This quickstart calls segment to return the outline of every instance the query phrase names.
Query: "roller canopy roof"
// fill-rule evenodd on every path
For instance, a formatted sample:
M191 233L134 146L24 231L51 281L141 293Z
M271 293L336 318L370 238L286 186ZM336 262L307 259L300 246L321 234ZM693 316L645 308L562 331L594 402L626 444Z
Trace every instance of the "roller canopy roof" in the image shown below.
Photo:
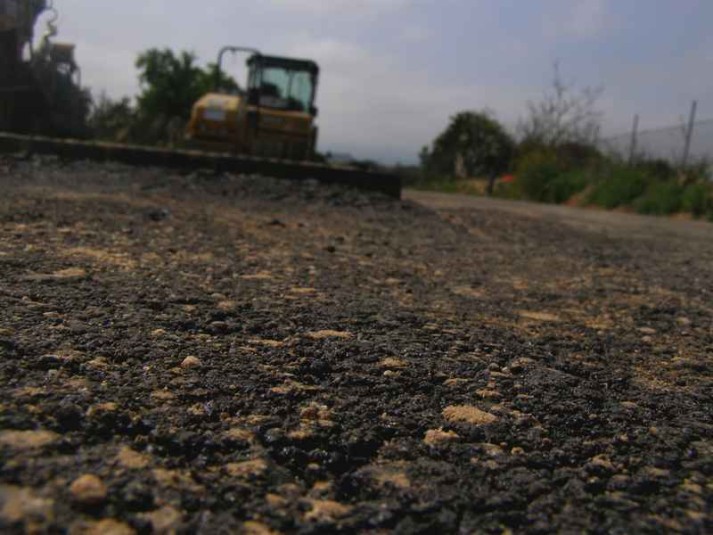
M247 63L251 67L256 64L263 66L271 66L280 67L292 70L298 70L307 71L315 75L319 73L319 67L314 61L288 58L274 56L258 55L254 55L249 58Z

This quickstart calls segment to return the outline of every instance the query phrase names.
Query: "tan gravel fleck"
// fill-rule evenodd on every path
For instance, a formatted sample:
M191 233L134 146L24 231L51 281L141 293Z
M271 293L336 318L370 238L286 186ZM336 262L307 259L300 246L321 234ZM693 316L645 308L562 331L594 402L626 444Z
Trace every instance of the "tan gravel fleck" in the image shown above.
M602 454L594 456L590 461L590 464L612 472L616 471L616 468L607 455Z
M204 404L199 402L200 403L193 404L192 406L188 407L187 412L193 416L204 416L206 413L206 408Z
M328 407L324 405L313 402L301 409L300 414L301 421L302 420L318 422L323 421L330 421L332 417L332 413Z
M168 505L167 505L159 509L140 515L145 519L149 521L152 525L153 533L163 535L175 534L179 529L181 527L183 516L178 510Z
M250 339L248 342L253 345L261 345L267 347L276 348L284 346L284 342L276 340L264 339Z
M341 338L343 339L350 338L354 335L351 333L346 331L326 330L319 330L321 331L308 332L307 335L308 337L316 340L330 338Z
M267 493L265 497L267 504L272 508L282 508L286 507L289 503L285 498L279 495L271 493Z
M470 380L469 379L461 378L450 378L446 380L445 380L443 384L448 387L454 387L470 382Z
M32 449L38 449L51 444L59 440L60 436L54 432L43 430L31 430L19 431L9 430L0 432L0 446L4 446L17 451Z
M235 301L229 300L223 300L217 303L217 308L222 311L227 312L233 311L237 307L237 303Z
M181 363L181 368L186 369L198 367L202 365L202 361L194 356L186 356Z
M264 271L253 274L248 274L240 276L241 279L246 280L271 280L273 277L271 273Z
M109 367L109 363L105 357L100 356L93 359L83 365L91 369L105 369Z
M469 286L458 286L451 289L454 294L464 297L475 298L481 298L483 295L483 291Z
M237 428L232 428L226 431L224 434L226 437L237 441L241 441L251 443L254 441L254 434L249 429Z
M459 435L452 431L445 431L441 428L428 430L425 434L424 443L430 446L433 446L455 442L459 440Z
M670 470L665 469L661 469L653 466L649 466L642 469L641 473L649 477L654 478L662 478L670 476Z
M248 521L242 524L242 533L245 535L277 535L278 532L271 530L267 525L257 521Z
M0 519L9 524L13 524L21 522L25 523L26 531L34 531L31 529L26 529L34 526L39 527L40 524L53 520L53 501L50 499L42 498L36 495L32 489L8 485L0 485Z
M293 294L302 295L307 295L316 293L318 291L314 288L306 287L292 287L294 288L290 288L289 292Z
M347 515L351 512L351 507L332 500L313 500L311 504L311 508L305 516L305 519L309 521L324 522L333 522Z
M135 530L128 525L115 519L104 519L99 521L81 521L72 525L70 529L70 535L135 535Z
M83 505L96 505L104 502L107 496L107 489L103 482L96 476L92 474L85 474L74 480L70 486L69 490L73 500Z
M498 399L503 396L496 390L485 388L476 390L476 394L478 394L481 398L486 399Z
M113 402L106 402L93 405L87 409L86 416L90 417L94 416L98 414L114 412L118 410L118 405Z
M151 393L151 398L156 401L170 401L176 398L175 394L167 390L156 390Z
M289 394L293 392L304 392L315 391L320 389L320 387L308 385L292 380L288 380L281 385L271 388L270 391L277 394Z
M517 312L522 318L532 320L546 322L556 322L560 321L560 317L554 314L544 312L534 311L528 311L522 310Z
M477 445L485 452L485 454L491 457L496 457L505 453L502 447L496 444L490 443L481 443Z
M403 369L407 367L408 363L404 360L393 357L387 357L381 361L379 365L382 367L392 369Z
M487 412L481 410L473 406L467 405L447 406L442 413L444 418L449 422L467 423L473 425L482 425L489 424L497 420L495 416Z
M116 457L117 463L121 466L128 469L142 469L149 465L150 459L148 456L140 453L127 446L122 446L119 451Z
M227 473L232 476L242 478L259 477L266 471L268 467L266 462L262 459L255 459L236 463L230 463L225 466Z
M84 269L75 267L56 271L50 274L39 274L35 273L31 274L26 277L27 280L43 281L56 280L67 280L83 278L88 274Z
M203 486L195 482L189 471L174 470L170 470L162 468L158 468L151 471L158 484L165 487L174 488L178 488L183 487L193 492L200 492L204 490Z
M301 426L287 433L288 438L299 441L305 440L310 438L314 435L314 431L309 427Z

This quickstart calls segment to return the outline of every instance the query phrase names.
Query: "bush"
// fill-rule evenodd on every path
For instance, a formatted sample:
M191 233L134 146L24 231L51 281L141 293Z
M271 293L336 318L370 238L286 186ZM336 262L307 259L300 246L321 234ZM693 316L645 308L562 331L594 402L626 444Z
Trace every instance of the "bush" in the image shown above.
M566 202L576 194L584 190L588 183L588 173L583 170L576 170L561 174L554 178L549 184L548 197L548 202L561 203Z
M516 171L516 175L520 190L525 198L535 201L544 202L548 200L550 185L564 170L553 151L541 150L535 150L520 158Z
M702 183L688 185L683 191L681 197L681 210L691 213L695 217L700 217L709 212L713 213L713 186Z
M452 117L448 126L434 141L431 147L424 147L419 154L425 174L435 176L443 175L461 178L480 178L499 175L509 169L515 146L514 141L503 126L486 111L480 112L461 112Z
M519 200L523 198L522 192L519 184L517 181L511 182L504 182L498 181L495 185L493 193L494 197L513 200Z
M517 170L517 182L524 197L531 200L542 202L561 203L566 201L586 187L588 180L588 172L583 169L569 169L563 158L554 150L536 150L520 158Z
M637 162L634 166L635 168L651 178L663 181L672 179L676 177L676 171L671 163L665 160L659 159L647 159Z
M634 201L634 207L638 213L660 215L667 215L678 211L681 206L682 188L674 181L670 180L665 182L658 181L652 182L643 195Z
M647 188L649 182L645 173L638 169L616 166L605 171L604 177L595 184L588 198L588 202L607 208L611 209L619 206L631 204L634 200L644 194Z

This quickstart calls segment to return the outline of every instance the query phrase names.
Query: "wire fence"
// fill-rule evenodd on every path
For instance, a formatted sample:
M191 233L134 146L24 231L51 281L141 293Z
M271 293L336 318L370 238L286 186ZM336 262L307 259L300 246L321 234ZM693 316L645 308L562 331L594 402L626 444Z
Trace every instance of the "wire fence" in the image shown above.
M626 134L605 138L600 141L601 149L628 160L636 160L644 158L667 160L675 165L706 162L709 166L713 164L713 119L693 122L689 125L683 124L661 128L638 131L635 121L632 131ZM689 141L687 149L687 138Z

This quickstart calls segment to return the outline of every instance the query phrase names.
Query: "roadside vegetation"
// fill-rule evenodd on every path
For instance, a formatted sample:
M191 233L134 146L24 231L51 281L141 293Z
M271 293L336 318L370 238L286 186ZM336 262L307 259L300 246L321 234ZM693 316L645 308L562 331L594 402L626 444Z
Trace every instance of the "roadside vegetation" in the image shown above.
M626 161L620 157L602 153L597 147L601 118L596 105L602 90L597 88L578 89L564 83L556 65L551 89L538 101L528 103L525 114L514 132L509 132L490 110L463 111L451 117L448 125L429 146L421 148L419 166L396 166L388 170L401 176L405 185L416 188L532 201L635 211L643 214L664 215L683 213L713 221L713 181L706 161L682 166L640 155ZM216 66L211 64L204 68L197 65L193 53L151 48L140 54L135 62L141 93L134 99L113 100L104 95L95 98L89 120L92 137L102 140L174 147L181 138L194 102L215 86ZM222 89L235 92L239 85L231 77L222 75L219 83ZM353 161L351 165L366 169L380 168L376 161Z
M197 65L195 55L187 51L175 52L169 49L149 49L139 55L135 63L140 84L140 92L134 102L128 98L114 100L103 94L94 100L89 120L89 125L94 138L107 141L172 146L179 140L189 119L193 104L203 95L214 89L218 72L215 63L203 68ZM233 91L238 89L238 83L231 77L221 73L219 83L222 90Z
M497 197L532 201L635 211L642 214L663 215L686 213L696 218L706 218L713 221L713 183L708 162L700 162L683 166L639 155L626 162L620 157L601 152L597 147L601 118L595 107L602 90L587 88L579 92L563 82L556 66L552 88L541 101L528 103L527 112L514 135L509 134L491 112L462 112L452 117L448 126L429 147L424 147L420 154L420 168L398 169L407 185L422 189L473 194L490 194Z

